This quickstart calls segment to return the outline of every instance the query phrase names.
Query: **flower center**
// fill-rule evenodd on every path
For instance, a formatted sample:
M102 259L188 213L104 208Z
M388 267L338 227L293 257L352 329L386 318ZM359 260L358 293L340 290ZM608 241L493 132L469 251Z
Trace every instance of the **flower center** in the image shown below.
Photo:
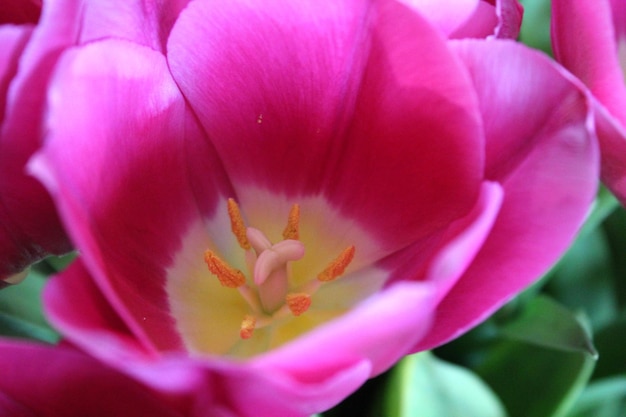
M204 258L209 270L219 281L225 287L237 289L248 305L250 311L241 319L240 334L241 339L248 339L252 337L255 329L267 326L274 320L283 318L289 315L299 316L305 313L311 305L311 297L323 283L333 281L342 275L354 257L355 249L353 245L346 248L317 275L317 279L296 287L292 286L290 263L303 259L305 252L304 244L299 240L300 207L296 203L292 206L287 220L287 224L282 234L283 240L273 244L261 230L246 226L237 203L232 199L228 199L228 212L232 231L245 254L247 274L231 266L210 249L205 251Z

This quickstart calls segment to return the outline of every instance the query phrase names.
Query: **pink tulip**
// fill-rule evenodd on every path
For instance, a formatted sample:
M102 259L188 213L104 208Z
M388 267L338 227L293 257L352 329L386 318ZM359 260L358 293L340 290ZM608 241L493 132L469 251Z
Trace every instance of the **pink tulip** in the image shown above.
M571 242L595 195L598 159L587 96L561 68L542 55L510 41L488 40L452 41L405 4L393 0L220 1L193 1L182 11L169 36L166 54L126 40L103 40L69 51L61 58L49 91L49 134L42 149L32 158L28 169L47 186L82 257L48 285L44 301L51 320L70 342L157 390L210 402L216 388L228 408L243 416L303 416L332 407L369 378L384 371L404 355L444 343L477 324L546 271Z
M626 202L626 88L624 81L626 70L626 3L620 0L603 0L590 2L583 0L553 0L552 5L552 39L555 58L586 84L598 101L596 108L598 129L602 156L602 179L624 205Z
M60 56L72 46L110 37L122 38L157 49L164 49L164 42L178 13L188 0L167 1L167 7L161 5L162 1L132 2L121 0L102 2L91 2L79 0L46 1L38 22L40 8L34 0L9 0L3 3L0 19L0 62L0 286L17 282L25 275L24 269L34 262L50 254L61 254L73 249L60 222L52 201L42 185L25 172L25 163L39 147L45 130L44 121L47 86Z

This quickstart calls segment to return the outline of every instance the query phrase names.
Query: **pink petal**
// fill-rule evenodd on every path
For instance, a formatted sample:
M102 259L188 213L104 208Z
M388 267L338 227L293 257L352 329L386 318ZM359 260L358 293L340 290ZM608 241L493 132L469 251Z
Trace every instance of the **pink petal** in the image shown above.
M496 12L499 22L494 34L496 38L511 39L517 39L521 28L523 13L523 7L518 0L495 0L496 6ZM493 0L485 0L488 1L493 2Z
M466 24L474 15L482 0L399 0L399 1L416 10L439 29L448 37L453 33Z
M54 326L62 332L65 338L94 356L122 370L158 390L176 393L191 390L198 385L200 377L198 371L186 366L180 366L180 360L163 361L160 352L156 352L149 346L145 346L140 339L135 336L119 315L107 301L79 259L60 275L52 279L46 286L43 300L47 316Z
M553 0L552 5L552 34L553 50L558 61L586 84L594 94L622 123L626 125L626 87L624 89L623 74L618 61L616 40L609 1L603 0L592 2L581 0Z
M4 340L0 344L0 366L2 373L0 380L0 415L16 417L100 416L150 416L167 417L184 416L182 410L168 399L123 375L105 366L87 355L66 347L54 347Z
M436 319L431 332L417 349L427 349L451 339L482 320L547 270L567 248L585 217L595 196L598 164L595 138L591 129L590 106L583 92L565 76L563 71L544 56L514 43L493 41L488 43L465 42L454 44L455 49L466 63L473 77L487 124L488 151L487 172L489 177L500 182L504 189L503 205L492 231L473 263L438 307Z
M422 248L421 244L413 245L385 260L381 265L385 268L392 269L392 277L388 282L393 283L403 280L414 281L426 281L437 287L438 299L443 297L463 274L469 266L489 235L501 207L503 196L503 190L499 184L485 181L481 189L481 193L473 210L464 217L450 224L445 233L436 241L431 241L428 248ZM429 255L427 259L422 259L425 253Z
M0 51L0 127L5 116L5 111L7 91L11 82L17 72L19 59L31 35L33 27L30 25L2 25L0 28L0 43L3 47Z
M129 328L148 346L160 350L180 349L182 345L170 314L164 284L166 269L172 261L171 257L180 248L182 236L191 223L200 216L192 190L190 172L194 162L203 162L208 178L202 180L206 195L203 201L215 208L217 185L219 166L212 165L213 159L202 146L206 146L206 140L198 130L176 86L171 79L163 55L152 50L122 41L107 41L87 45L67 53L61 59L50 95L50 134L43 149L31 160L30 169L47 187L55 199L68 230L100 288ZM194 160L188 159L187 151L193 152ZM198 248L200 258L205 248ZM68 165L67 161L81 161Z
M486 38L495 34L497 26L502 24L496 13L496 6L487 0L481 0L477 5L472 15L467 18L463 24L457 27L454 31L449 34L449 39L478 38Z
M410 348L419 340L430 327L436 292L431 284L403 282L393 285L368 299L343 316L338 318L283 346L253 360L254 365L268 372L276 370L307 380L323 379L331 372L347 364L360 362L366 360L371 366L370 377L380 374L409 352Z
M254 204L254 197L247 197L248 188L264 188L298 201L298 196L323 195L349 218L353 218L380 237L382 250L394 250L429 234L470 209L477 194L482 167L482 137L475 99L464 73L437 32L396 2L378 1L371 5L355 0L328 3L310 1L291 3L273 1L256 4L248 2L195 2L185 9L173 30L168 49L168 58L173 74L210 137L236 189L242 207Z
M598 106L596 116L598 120L598 132L602 154L602 179L624 205L626 202L626 118L626 88L624 84L624 69L620 65L617 40L621 39L621 49L625 48L626 7L616 6L619 2L610 3L606 0L591 2L575 0L569 1L555 0L552 4L552 37L553 47L557 60L585 83L594 95L613 117L609 116Z
M325 411L334 406L359 387L370 375L371 367L367 360L362 360L355 362L343 363L332 369L326 369L310 378L304 375L295 375L275 369L267 369L263 367L241 367L223 370L224 374L220 382L221 386L233 395L232 403L238 412L238 416L263 417L272 417L282 415L297 417L307 417L315 413Z
M19 272L32 263L51 253L60 254L70 250L70 246L60 225L51 202L40 183L24 174L24 163L38 144L41 112L43 104L44 84L37 81L24 87L23 75L25 64L24 60L25 52L32 48L33 31L31 26L17 26L5 25L0 28L0 43L4 46L0 52L0 120L0 250L2 257L0 264L0 280ZM21 68L18 73L18 62Z
M243 362L232 362L225 358L211 357L200 357L192 358L172 352L163 352L158 355L145 349L134 337L107 303L95 285L79 258L69 269L53 279L46 287L44 298L47 313L54 324L72 342L112 366L155 389L175 395L189 395L199 404L218 394L220 403L226 407L236 409L239 416L268 416L283 415L306 416L330 408L359 387L370 376L371 364L364 360L338 361L334 367L312 368L308 374L302 371L295 373L282 369L269 370L262 366ZM209 381L220 388L205 385L202 381Z
M41 0L3 0L2 7L0 10L0 24L11 23L16 24L33 23L37 23L41 12Z

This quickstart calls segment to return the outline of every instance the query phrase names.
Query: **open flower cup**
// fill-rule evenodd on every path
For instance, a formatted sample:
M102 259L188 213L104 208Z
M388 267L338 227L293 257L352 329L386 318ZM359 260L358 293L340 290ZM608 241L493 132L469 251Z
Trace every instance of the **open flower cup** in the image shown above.
M306 415L329 408L408 353L437 346L471 328L547 270L568 246L588 211L595 194L598 158L587 96L567 75L546 57L508 40L447 40L443 32L406 5L391 0L271 1L193 1L182 11L169 36L166 53L124 40L96 41L63 54L49 92L49 134L43 147L31 160L29 170L47 186L81 258L47 286L44 299L49 316L68 341L156 390L189 398L209 415L228 408L238 415Z

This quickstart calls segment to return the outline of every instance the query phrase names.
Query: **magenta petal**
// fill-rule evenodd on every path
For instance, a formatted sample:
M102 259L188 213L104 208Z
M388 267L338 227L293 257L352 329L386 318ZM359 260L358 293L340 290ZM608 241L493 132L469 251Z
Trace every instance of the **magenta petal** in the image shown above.
M2 374L0 381L0 415L9 417L69 417L144 416L169 417L184 416L182 410L168 399L82 353L66 347L53 347L3 340L0 343L0 367Z
M562 70L542 55L510 42L465 42L456 44L455 48L469 68L478 91L485 119L499 122L490 124L488 130L488 174L505 188L503 205L492 231L473 263L437 308L437 316L431 332L418 348L427 349L451 339L483 319L542 274L554 263L572 241L576 231L583 222L596 193L598 163L597 146L590 122L590 106L583 92L565 76Z
M327 410L337 404L360 386L370 377L371 366L366 359L356 362L344 363L331 370L327 369L319 374L324 376L308 378L279 371L275 369L267 369L248 366L224 370L225 374L220 383L229 392L234 393L232 401L240 416L261 417L287 416L300 417L308 417L315 413Z
M195 124L176 86L171 79L163 56L155 51L122 41L105 41L78 48L64 55L52 85L50 112L50 134L45 145L30 163L30 169L47 187L55 199L72 239L80 249L85 263L109 301L134 333L146 344L160 350L180 349L182 345L170 314L164 282L167 268L173 255L180 247L184 231L200 216L191 187L190 173L193 163L186 152L186 143L205 143L205 139ZM217 201L216 185L205 181L206 202ZM194 155L206 164L203 168L209 172L220 170L201 155ZM67 161L82 161L68 165Z
M371 367L370 377L383 372L408 352L430 327L436 292L431 284L401 282L386 289L366 300L345 315L323 325L288 344L255 359L253 363L261 369L271 370L275 369L306 380L323 378L336 369L365 360L369 362ZM332 349L332 355L328 354L328 349Z
M482 0L400 0L400 2L412 7L439 29L448 37L453 33L466 24L473 16Z
M53 279L47 284L44 294L44 303L46 314L55 327L61 331L65 338L94 356L116 367L159 390L170 392L179 392L188 391L197 385L200 378L199 371L188 366L175 366L181 363L162 361L159 353L147 346L142 345L141 340L134 335L104 297L79 259L72 264L69 269Z
M496 6L496 12L499 22L495 32L495 37L505 39L517 39L519 34L522 22L523 12L524 12L523 7L518 0L495 0ZM486 1L494 1L492 0L483 0Z
M452 224L443 237L441 247L437 249L433 258L429 263L424 274L420 279L435 284L440 297L444 296L469 267L490 233L501 208L503 197L502 187L498 183L485 182L481 190L481 194L474 209L465 217Z
M626 40L626 15L624 5L617 6L620 2L611 3L607 0L592 2L574 0L570 1L554 0L552 4L552 37L553 47L556 59L585 83L598 100L613 117L609 117L603 109L597 107L598 131L602 154L602 179L623 204L626 204L626 88L624 84L624 70L618 54L618 39L623 51Z
M51 253L60 254L70 250L70 245L62 229L51 201L41 184L24 173L24 164L39 144L46 82L52 67L52 63L38 56L51 45L40 41L37 28L31 35L32 28L27 26L16 27L7 25L2 27L0 33L2 48L0 60L3 67L0 74L0 250L2 254L0 265L0 280L11 274L18 273L32 263Z
M552 39L555 56L559 62L585 83L599 100L608 108L610 112L624 124L626 124L626 89L623 82L623 74L618 60L616 39L610 5L608 0L601 0L593 2L582 0L553 0L552 5Z
M0 9L0 24L10 23L14 24L37 23L41 12L41 0L4 0Z
M299 195L323 195L347 217L355 219L382 240L381 251L395 250L436 230L470 209L478 191L482 168L482 133L474 94L462 68L451 54L439 33L405 7L390 1L367 2L345 0L331 3L311 1L288 3L272 1L256 4L248 2L195 2L185 9L171 35L167 56L175 79L192 105L222 160L244 206L247 187L265 188L297 200ZM199 46L195 39L207 39Z

